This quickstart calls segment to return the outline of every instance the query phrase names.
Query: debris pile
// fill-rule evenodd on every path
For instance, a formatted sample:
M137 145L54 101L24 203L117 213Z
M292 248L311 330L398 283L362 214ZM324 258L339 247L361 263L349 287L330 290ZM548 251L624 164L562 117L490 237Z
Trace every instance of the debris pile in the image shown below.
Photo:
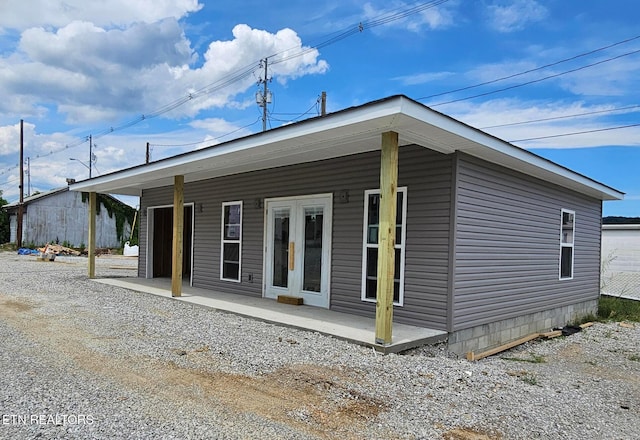
M43 248L36 249L43 254L51 254L67 256L71 255L72 256L80 256L81 252L71 248L56 244L48 244Z

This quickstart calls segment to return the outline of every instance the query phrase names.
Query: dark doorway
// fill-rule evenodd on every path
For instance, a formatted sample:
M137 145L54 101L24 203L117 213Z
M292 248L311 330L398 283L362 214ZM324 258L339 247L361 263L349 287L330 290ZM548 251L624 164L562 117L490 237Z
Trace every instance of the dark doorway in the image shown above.
M153 208L153 219L154 223L153 228L153 269L152 278L172 277L172 251L173 229L173 207ZM193 210L191 206L184 206L183 256L183 277L191 277L192 228Z

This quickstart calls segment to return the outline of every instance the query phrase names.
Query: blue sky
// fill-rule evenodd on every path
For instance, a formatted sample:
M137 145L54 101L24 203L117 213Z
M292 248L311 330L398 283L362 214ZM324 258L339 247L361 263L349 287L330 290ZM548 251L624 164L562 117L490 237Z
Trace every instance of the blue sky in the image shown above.
M434 0L427 2L381 1L245 1L230 3L207 0L157 0L153 2L130 0L33 0L0 4L0 190L8 201L18 200L19 120L24 118L25 156L30 158L31 192L66 186L66 178L88 178L89 149L88 136L92 135L94 157L93 176L144 163L146 142L150 142L153 160L260 131L262 124L255 96L263 73L259 61L267 57L273 101L269 105L268 128L318 115L317 97L326 90L328 112L397 94L406 95L455 118L543 156L626 193L625 201L604 203L604 215L640 216L640 27L640 7L635 0L600 1L532 0Z

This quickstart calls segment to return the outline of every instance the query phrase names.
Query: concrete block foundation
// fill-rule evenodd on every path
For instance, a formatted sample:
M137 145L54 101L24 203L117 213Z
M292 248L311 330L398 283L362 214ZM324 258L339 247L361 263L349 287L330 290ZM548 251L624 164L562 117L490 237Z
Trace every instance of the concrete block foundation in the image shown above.
M462 356L471 351L476 353L488 350L534 333L548 331L555 327L561 327L591 314L596 315L598 307L598 299L525 315L468 328L450 333L448 339L448 347L450 351Z

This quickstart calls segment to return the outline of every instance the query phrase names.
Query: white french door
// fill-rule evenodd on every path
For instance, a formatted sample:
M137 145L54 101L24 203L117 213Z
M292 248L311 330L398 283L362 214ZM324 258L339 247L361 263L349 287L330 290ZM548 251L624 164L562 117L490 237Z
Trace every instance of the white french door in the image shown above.
M265 259L265 297L275 298L279 295L288 295L302 297L304 304L327 308L329 307L329 283L331 248L331 218L332 196L323 194L303 197L266 200Z

